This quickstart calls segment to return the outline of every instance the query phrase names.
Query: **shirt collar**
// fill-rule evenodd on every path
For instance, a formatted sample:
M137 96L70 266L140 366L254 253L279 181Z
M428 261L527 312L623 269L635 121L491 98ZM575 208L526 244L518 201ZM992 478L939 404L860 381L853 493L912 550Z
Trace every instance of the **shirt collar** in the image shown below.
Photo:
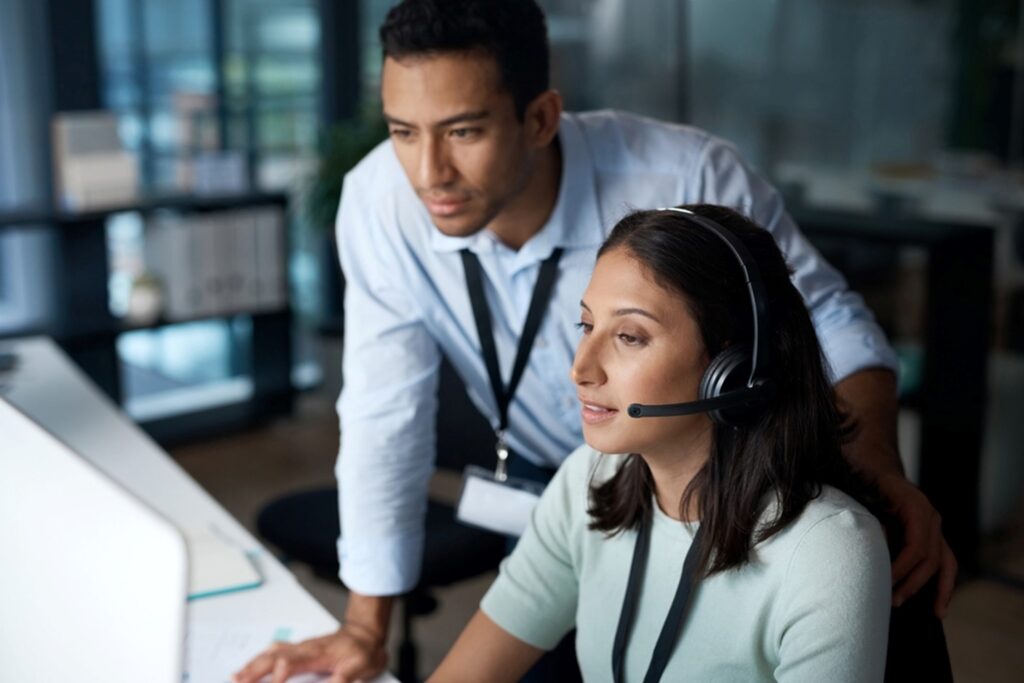
M556 247L571 248L595 247L601 244L603 233L595 186L594 167L586 141L578 124L571 114L562 113L557 141L561 148L562 164L559 190L555 206L547 222L518 252L515 260L525 266L547 258ZM467 237L446 236L434 227L431 236L431 245L436 251L447 252L468 249L476 253L491 252L504 248L495 234L487 229Z

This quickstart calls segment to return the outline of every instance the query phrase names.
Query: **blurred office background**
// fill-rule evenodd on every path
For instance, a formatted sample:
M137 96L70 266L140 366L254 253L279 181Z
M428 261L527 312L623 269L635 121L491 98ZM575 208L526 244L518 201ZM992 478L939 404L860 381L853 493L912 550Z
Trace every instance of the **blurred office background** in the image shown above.
M323 434L306 443L320 455L258 452L270 461L266 496L292 463L316 481L330 480L333 457L330 406L338 392L344 334L331 230L340 172L381 136L376 105L380 60L376 32L392 0L0 0L0 337L50 334L119 404L225 499L253 508L247 493L231 488L232 466L258 467L257 458L231 459L217 455L238 445L225 436L277 424L293 440L306 423ZM1024 638L1024 558L1019 550L1024 492L1024 14L1020 0L544 0L553 52L553 79L571 109L618 108L705 128L735 142L742 154L777 184L803 227L869 301L902 356L900 443L908 469L945 512L968 578L987 577L1007 593L1013 613L999 624ZM71 173L76 155L113 131L107 162L126 174L122 186L100 187ZM238 281L211 282L221 293L201 305L176 305L183 273L201 279L245 249L250 264L234 263ZM961 643L984 640L957 626L953 666L967 680L1010 680L972 668ZM225 294L254 275L280 268L279 283L256 282L265 295ZM168 255L184 243L199 262L177 267Z

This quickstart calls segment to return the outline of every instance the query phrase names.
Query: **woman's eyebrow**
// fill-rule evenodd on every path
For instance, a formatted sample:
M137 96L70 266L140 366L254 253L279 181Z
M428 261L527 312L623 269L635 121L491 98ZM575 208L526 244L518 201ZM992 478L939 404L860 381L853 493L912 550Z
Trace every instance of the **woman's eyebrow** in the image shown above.
M614 316L622 316L634 314L646 317L660 324L662 324L659 318L644 309L633 307L628 307L615 310L613 313ZM582 299L580 302L580 306L587 311L593 313L587 305Z
M615 310L612 315L621 316L634 314L646 317L660 324L661 322L655 315L643 309L634 307L628 307Z

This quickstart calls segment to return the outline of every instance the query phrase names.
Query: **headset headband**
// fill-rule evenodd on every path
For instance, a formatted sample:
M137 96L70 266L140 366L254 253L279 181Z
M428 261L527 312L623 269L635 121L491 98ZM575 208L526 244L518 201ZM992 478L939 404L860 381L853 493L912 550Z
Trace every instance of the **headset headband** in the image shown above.
M760 338L761 330L767 330L768 311L765 303L767 299L757 263L743 242L735 235L713 220L700 216L689 210L677 207L662 207L657 211L670 211L683 215L690 223L705 228L724 242L736 258L743 272L746 286L750 297L753 320L752 358L750 375L747 382L747 387L754 387L758 373L765 374L770 366L768 343L762 344Z

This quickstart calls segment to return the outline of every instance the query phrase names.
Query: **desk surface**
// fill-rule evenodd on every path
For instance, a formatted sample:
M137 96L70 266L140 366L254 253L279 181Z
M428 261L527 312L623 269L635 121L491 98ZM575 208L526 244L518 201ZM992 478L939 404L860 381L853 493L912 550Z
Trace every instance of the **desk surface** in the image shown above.
M12 351L18 356L14 370L0 375L3 396L39 422L106 474L152 506L181 529L214 528L221 535L253 554L265 581L258 589L191 601L188 608L189 632L206 631L221 624L274 623L305 633L327 633L337 628L338 622L304 590L292 574L158 446L97 389L51 340L40 337L0 342L0 351ZM395 680L385 675L373 683L384 683Z

